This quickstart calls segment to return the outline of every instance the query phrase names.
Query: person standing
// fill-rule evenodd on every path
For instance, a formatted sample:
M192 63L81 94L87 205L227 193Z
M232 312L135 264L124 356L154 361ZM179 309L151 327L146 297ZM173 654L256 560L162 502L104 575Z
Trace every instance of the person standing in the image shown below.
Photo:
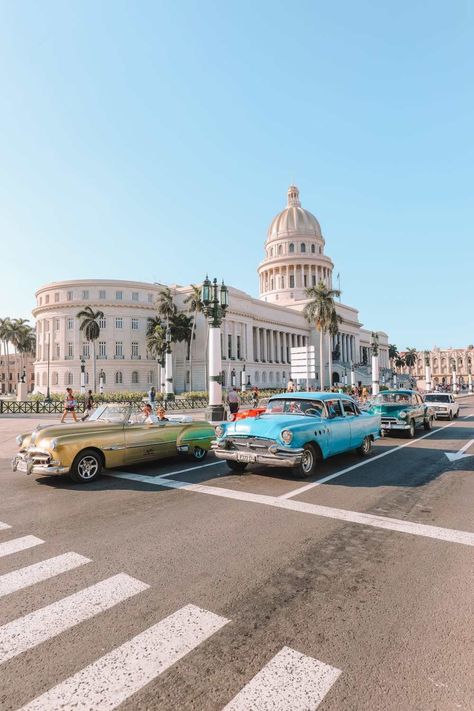
M94 409L95 405L94 404L94 400L92 390L89 390L87 395L85 399L85 406L84 413L81 419L83 421L85 421L91 414Z
M291 378L290 378L287 385L287 392L291 393L295 392L296 388L295 387L295 383L293 379Z
M227 400L229 405L229 409L231 414L232 415L237 413L239 408L239 397L235 387L230 389L227 396Z
M152 386L148 394L150 405L151 403L152 407L155 402L156 398L156 391L154 386Z
M66 390L66 397L65 397L63 414L61 419L61 423L65 422L66 415L71 414L75 422L78 422L75 410L76 406L76 400L73 394L72 388L68 387Z
M251 398L251 402L252 406L257 407L259 400L259 390L257 386L254 386L252 392Z

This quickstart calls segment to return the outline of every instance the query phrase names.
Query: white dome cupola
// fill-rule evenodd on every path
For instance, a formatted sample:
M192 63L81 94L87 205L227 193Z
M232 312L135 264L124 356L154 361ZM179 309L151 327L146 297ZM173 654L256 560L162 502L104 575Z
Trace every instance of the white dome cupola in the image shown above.
M269 227L265 244L265 257L258 269L260 284L260 299L282 305L288 305L306 299L305 289L322 281L331 287L333 263L324 253L324 240L319 222L313 214L301 206L298 186L290 185L287 195L287 207L276 215Z

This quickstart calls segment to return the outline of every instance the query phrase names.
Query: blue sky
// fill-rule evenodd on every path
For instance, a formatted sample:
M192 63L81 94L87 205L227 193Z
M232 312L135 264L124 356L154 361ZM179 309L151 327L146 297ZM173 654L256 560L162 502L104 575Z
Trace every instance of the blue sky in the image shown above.
M358 307L365 326L386 330L399 348L464 345L474 341L472 312L473 238L474 13L472 4L458 0L450 2L290 2L127 1L0 1L0 232L0 315L30 316L34 290L45 282L70 278L103 277L179 283L200 282L207 271L257 296L256 268L263 254L263 243L270 218L285 205L287 187L293 180L300 187L302 203L320 219L328 251L341 275L344 302Z

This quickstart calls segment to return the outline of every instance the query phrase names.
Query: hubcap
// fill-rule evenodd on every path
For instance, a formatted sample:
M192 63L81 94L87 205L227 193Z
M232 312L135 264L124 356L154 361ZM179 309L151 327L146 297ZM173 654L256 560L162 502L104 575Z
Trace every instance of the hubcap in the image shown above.
M365 438L363 446L364 450L364 452L368 452L370 448L370 442L368 438Z
M99 466L98 460L91 456L82 458L78 464L78 472L80 477L85 480L93 478L97 473Z
M195 447L194 450L194 457L197 459L202 459L204 456L206 452L207 451L203 449L198 447Z
M302 468L305 473L307 473L312 470L314 459L311 450L306 450L303 454L302 464Z

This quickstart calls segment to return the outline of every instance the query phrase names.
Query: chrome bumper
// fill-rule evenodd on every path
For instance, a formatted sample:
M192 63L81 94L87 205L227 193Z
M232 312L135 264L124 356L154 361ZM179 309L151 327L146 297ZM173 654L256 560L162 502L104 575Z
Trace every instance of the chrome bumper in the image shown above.
M407 423L404 424L400 423L395 423L391 422L389 423L385 423L385 425L382 421L381 425L381 429L384 430L408 430L411 426Z
M68 467L62 467L54 463L42 465L34 463L31 458L20 455L16 455L11 461L12 472L20 471L28 475L32 474L45 476L66 474L70 471ZM26 463L26 469L21 468L20 462Z
M212 444L212 449L216 457L220 459L252 464L255 463L273 466L291 468L296 466L302 461L303 453L303 449L284 450L284 449L275 447L275 451L258 452L246 451L241 451L222 447L217 444Z

